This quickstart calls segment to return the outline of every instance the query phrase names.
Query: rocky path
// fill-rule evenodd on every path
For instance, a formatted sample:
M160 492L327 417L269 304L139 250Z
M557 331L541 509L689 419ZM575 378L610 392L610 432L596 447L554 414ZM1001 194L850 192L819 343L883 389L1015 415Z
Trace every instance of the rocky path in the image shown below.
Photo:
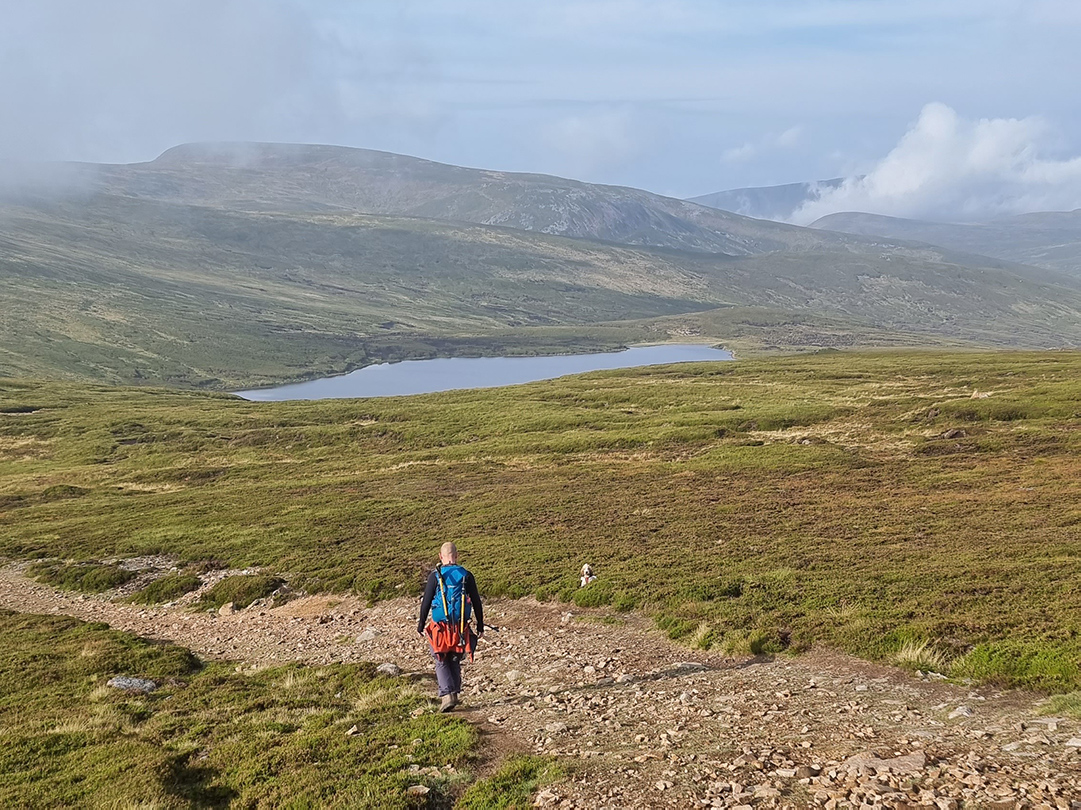
M537 795L537 805L586 808L715 807L1059 808L1081 810L1081 721L1042 715L1037 696L991 689L967 689L831 653L816 652L795 658L737 660L675 646L641 619L521 600L491 602L485 615L502 630L486 634L475 664L467 667L462 712L504 748L548 753L567 761L572 777ZM186 646L205 657L235 660L250 665L296 661L312 663L367 661L396 663L404 672L431 673L426 647L415 633L415 602L399 600L370 607L351 599L306 596L276 608L258 604L236 613L195 613L183 605L147 609L94 597L64 593L25 579L15 567L0 571L0 607L28 612L70 615Z

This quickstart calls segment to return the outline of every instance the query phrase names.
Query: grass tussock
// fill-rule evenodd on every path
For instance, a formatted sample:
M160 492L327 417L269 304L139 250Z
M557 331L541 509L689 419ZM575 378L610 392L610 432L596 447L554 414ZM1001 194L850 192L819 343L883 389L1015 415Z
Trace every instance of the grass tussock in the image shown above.
M696 629L690 639L690 646L697 649L706 650L710 649L716 639L716 633L711 624L707 622L701 622Z
M213 608L217 608L230 603L237 609L243 609L258 600L269 597L286 583L281 577L259 574L256 575L240 575L225 577L208 590L199 600L199 606Z
M27 575L41 582L60 588L87 593L102 593L120 587L135 578L137 574L112 564L96 563L67 563L52 561L31 564L26 571Z
M1049 715L1066 715L1074 718L1081 719L1081 692L1071 692L1071 693L1055 695L1048 699L1042 708L1043 713Z
M979 644L952 665L950 675L1008 687L1029 687L1048 691L1063 692L1071 689L1081 681L1081 664L1076 656L1071 655L1052 645L1035 641L1010 639Z
M198 589L202 581L198 575L189 573L170 573L153 581L144 588L132 595L130 601L136 604L152 605L175 601L184 595Z
M906 639L937 639L914 658L941 652L957 675L1051 689L1079 690L1081 676L1064 663L1081 655L1081 353L889 353L810 356L606 372L512 388L390 399L258 404L214 394L0 381L0 406L24 411L0 418L3 442L48 444L49 455L0 461L0 555L14 559L101 559L167 553L184 560L215 559L225 566L288 573L290 588L380 598L418 595L441 542L453 538L484 593L556 599L582 606L647 611L670 637L697 644L703 623L714 628L710 646L768 652L824 643L875 660L894 660ZM207 606L265 597L270 581L222 582ZM588 561L600 579L579 590L576 573ZM56 485L79 488L62 497L44 492Z
M926 640L906 640L892 657L893 663L906 669L928 671L939 673L946 673L949 668L949 659L946 653L939 649L932 643Z
M509 759L494 776L476 782L463 794L455 806L459 810L524 810L532 806L532 798L534 793L545 786L563 778L567 773L552 758L532 755L521 755Z
M411 714L426 702L412 687L377 676L371 665L322 667L316 675L299 666L269 668L257 673L238 674L230 663L203 664L183 648L149 642L102 626L62 617L44 617L0 611L0 629L5 641L0 657L0 774L0 806L155 808L170 810L193 807L414 807L404 790L412 784L427 784L437 806L449 806L463 786L447 778L410 773L414 766L430 773L450 763L466 767L472 756L477 734L466 722L437 713ZM104 686L117 673L156 679L161 688L147 695L132 695ZM279 685L291 675L305 688L284 691ZM512 776L503 792L509 796L514 788ZM532 771L521 775L522 781L537 778ZM359 733L345 733L354 724Z

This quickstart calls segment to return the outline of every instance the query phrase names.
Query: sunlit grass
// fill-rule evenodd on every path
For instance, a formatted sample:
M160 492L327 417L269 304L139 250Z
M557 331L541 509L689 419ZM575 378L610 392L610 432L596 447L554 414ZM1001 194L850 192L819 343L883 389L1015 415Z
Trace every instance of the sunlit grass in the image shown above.
M1076 718L1081 719L1081 691L1065 694L1055 695L1048 699L1042 708L1042 712L1047 715L1062 714Z
M549 757L521 755L510 758L496 774L473 785L464 794L456 805L461 810L512 810L516 808L524 810L532 805L532 796L540 788L565 776L566 770Z
M907 641L928 639L957 676L1057 689L1078 689L1078 675L1055 663L1081 654L1081 354L1050 353L844 354L608 372L521 387L394 399L256 404L217 395L12 381L0 382L0 436L10 447L38 447L33 455L0 459L0 555L90 562L158 552L234 568L260 567L297 590L349 592L372 598L417 594L441 541L455 539L486 595L527 596L652 614L672 639L722 649L766 652L825 644L879 660L894 660ZM578 568L589 561L601 577L586 589L577 588ZM1025 643L1025 650L992 646L1007 640Z
M257 673L238 674L230 663L203 664L179 647L152 643L108 628L61 617L40 617L0 611L0 632L5 640L0 658L0 801L4 807L261 807L291 806L408 808L414 806L404 792L410 784L427 784L441 806L448 806L461 786L410 772L410 767L429 768L455 763L466 769L474 756L476 732L467 722L436 713L412 714L428 702L409 684L376 676L373 665L331 665L314 670L297 666L267 668ZM160 688L146 695L131 695L104 685L116 673L155 679ZM345 733L356 724L358 733Z
M949 662L947 656L933 644L926 640L906 640L892 657L892 661L899 666L910 669L943 673L947 671Z

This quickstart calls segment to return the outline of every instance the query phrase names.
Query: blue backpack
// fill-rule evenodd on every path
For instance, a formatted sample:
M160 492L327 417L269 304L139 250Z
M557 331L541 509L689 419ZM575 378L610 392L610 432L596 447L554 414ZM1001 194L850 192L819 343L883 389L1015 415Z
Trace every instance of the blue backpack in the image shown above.
M468 572L464 567L457 565L439 566L435 571L440 591L433 600L431 615L433 621L450 623L462 630L471 617L471 603L466 593L465 582Z

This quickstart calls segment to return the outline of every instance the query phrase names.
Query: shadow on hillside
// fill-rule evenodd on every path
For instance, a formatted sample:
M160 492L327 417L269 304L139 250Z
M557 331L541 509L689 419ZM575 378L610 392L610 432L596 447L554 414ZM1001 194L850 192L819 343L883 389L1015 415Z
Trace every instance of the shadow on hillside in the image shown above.
M191 760L194 754L172 758L168 763L163 778L163 787L169 794L200 808L227 808L238 795L234 790L215 781L219 774L212 768L192 764Z
M568 686L554 691L548 694L565 694L599 692L603 690L629 688L641 683L669 680L706 672L737 671L764 664L771 663L774 659L774 655L762 654L747 659L735 660L721 664L708 664L683 662L667 669L628 678L620 682L605 679L598 683ZM536 700L535 696L521 695L496 701L489 705L526 704Z

